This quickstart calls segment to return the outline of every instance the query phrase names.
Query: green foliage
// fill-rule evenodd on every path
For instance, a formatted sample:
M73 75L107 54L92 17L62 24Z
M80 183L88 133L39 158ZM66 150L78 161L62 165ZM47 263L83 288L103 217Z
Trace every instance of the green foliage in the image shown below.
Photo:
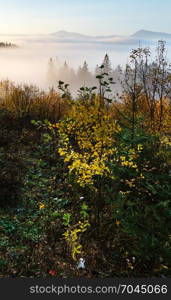
M70 224L70 222L71 214L67 213L66 212L63 216L63 223L65 226L69 226Z
M86 203L84 201L83 204L82 203L80 214L83 218L83 219L87 219L89 216L88 209L89 211L89 209Z
M0 177L0 205L1 207L16 206L17 204L21 199L21 190L23 186L24 182L23 178L25 173L25 168L23 159L22 154L19 150L16 150L16 152L13 152L13 149L9 148L4 150L1 146L0 151L0 170L1 168Z

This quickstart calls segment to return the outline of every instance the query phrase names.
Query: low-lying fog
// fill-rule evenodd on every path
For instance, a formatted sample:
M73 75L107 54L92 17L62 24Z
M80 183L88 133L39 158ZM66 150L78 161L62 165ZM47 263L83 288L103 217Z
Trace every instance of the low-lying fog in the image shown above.
M29 83L38 85L41 88L46 89L53 84L49 79L49 59L53 57L53 63L55 63L55 67L58 72L56 80L62 79L63 80L68 78L60 78L60 72L66 60L68 68L76 73L77 73L79 66L83 66L84 61L87 60L89 71L94 73L96 65L101 64L106 53L108 54L112 64L112 68L114 69L119 65L124 66L128 60L130 50L139 47L138 41L132 40L124 42L120 41L108 42L96 42L90 41L86 42L80 41L73 41L69 42L65 41L57 41L55 37L39 36L0 36L0 41L5 42L12 42L20 47L14 49L4 48L0 48L0 80L8 79L18 83ZM166 44L168 56L168 59L171 59L171 44ZM141 42L141 46L151 46L153 52L157 45L155 42L144 45Z

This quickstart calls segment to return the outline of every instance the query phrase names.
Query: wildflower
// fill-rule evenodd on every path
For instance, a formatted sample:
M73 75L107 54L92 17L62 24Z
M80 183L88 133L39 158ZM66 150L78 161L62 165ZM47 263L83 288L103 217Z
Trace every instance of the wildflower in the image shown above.
M51 276L56 276L57 274L58 273L54 270L50 270L49 273Z
M120 221L118 220L117 219L115 223L118 227L120 225Z
M81 195L80 200L83 200L85 198L82 196Z
M135 257L132 257L132 262L135 263Z
M45 208L45 205L42 203L40 203L39 208L40 210Z

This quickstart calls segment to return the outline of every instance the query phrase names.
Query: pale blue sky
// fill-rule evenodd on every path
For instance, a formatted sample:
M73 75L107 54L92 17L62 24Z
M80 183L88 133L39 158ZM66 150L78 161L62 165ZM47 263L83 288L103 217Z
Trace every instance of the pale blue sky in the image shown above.
M4 0L6 1L0 0L0 34L16 34L14 33L29 34L49 33L61 30L65 30L95 35L104 34L119 34L126 35L131 34L140 29L145 29L157 31L162 31L171 33L171 21L170 17L171 9L171 0L96 0Z

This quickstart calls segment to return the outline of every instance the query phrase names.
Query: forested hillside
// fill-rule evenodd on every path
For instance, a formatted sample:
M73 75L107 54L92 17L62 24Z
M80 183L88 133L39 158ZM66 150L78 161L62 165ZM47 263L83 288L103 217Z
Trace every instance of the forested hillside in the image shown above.
M7 43L3 42L0 42L0 48L13 48L18 47L14 44L10 43L5 42Z

